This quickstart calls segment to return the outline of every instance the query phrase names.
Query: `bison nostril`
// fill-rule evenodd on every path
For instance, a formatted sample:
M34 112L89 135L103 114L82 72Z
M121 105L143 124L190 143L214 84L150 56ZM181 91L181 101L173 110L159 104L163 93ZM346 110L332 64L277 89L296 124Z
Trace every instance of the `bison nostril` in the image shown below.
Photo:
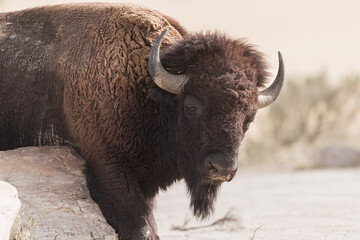
M215 173L219 171L218 170L211 162L210 160L208 163L208 169L213 172Z

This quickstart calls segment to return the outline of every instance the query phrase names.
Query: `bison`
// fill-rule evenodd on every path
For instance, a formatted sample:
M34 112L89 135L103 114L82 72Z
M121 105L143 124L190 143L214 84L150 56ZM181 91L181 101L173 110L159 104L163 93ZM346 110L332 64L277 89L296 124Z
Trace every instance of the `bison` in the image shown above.
M280 53L278 73L271 86L261 91L257 89L264 87L269 76L264 57L250 44L217 32L189 33L175 20L159 12L138 6L122 4L72 4L43 7L0 14L0 151L24 146L65 145L75 147L86 161L87 182L92 198L97 202L108 222L114 227L120 239L159 239L153 212L154 200L159 190L164 190L177 180L184 179L187 185L193 211L198 218L206 218L213 210L217 193L221 183L232 180L238 168L237 159L240 144L257 110L271 104L277 98L283 85L284 69Z

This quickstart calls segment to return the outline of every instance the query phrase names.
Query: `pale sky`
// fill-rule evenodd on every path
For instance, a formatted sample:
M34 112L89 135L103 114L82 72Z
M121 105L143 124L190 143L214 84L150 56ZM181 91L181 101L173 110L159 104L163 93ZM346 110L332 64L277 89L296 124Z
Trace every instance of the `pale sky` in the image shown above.
M287 76L304 76L326 71L332 80L336 80L346 74L360 73L360 0L343 0L339 1L323 0L304 0L300 1L278 0L255 0L251 1L233 0L150 0L104 1L99 0L96 2L125 2L147 6L160 11L176 19L186 28L191 31L212 30L219 30L233 37L246 38L249 42L258 46L258 50L265 53L272 67L272 71L275 75L277 67L277 50L281 51L284 57ZM0 0L0 11L5 11L52 4L57 3L76 2L80 1L62 0Z

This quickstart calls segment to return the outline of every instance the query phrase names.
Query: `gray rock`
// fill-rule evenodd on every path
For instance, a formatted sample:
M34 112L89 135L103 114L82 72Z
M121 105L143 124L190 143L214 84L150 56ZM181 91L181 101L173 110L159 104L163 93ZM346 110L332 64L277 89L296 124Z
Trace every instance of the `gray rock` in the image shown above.
M117 239L114 230L106 222L98 206L90 197L83 172L85 162L73 149L66 147L27 147L13 150L0 152L0 179L9 182L17 188L22 205L19 215L20 215L13 228L12 239L74 239L78 240L93 239Z
M10 184L6 182L0 181L0 240L8 240L10 235L10 231L15 219L15 218L19 211L21 205L16 188Z

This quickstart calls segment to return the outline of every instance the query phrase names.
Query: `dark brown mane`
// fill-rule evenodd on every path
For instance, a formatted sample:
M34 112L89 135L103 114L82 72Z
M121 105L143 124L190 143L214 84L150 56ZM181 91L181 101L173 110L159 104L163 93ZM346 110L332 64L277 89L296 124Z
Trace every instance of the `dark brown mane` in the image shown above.
M162 62L165 68L176 74L190 74L198 71L200 64L204 71L205 71L213 76L219 76L234 72L244 72L246 79L256 83L257 87L264 87L267 81L269 74L267 70L268 66L264 61L263 54L257 51L253 45L246 43L246 41L242 39L233 39L227 35L216 32L209 32L203 33L189 34L185 35L184 38L178 41L173 45L163 51L162 58Z

